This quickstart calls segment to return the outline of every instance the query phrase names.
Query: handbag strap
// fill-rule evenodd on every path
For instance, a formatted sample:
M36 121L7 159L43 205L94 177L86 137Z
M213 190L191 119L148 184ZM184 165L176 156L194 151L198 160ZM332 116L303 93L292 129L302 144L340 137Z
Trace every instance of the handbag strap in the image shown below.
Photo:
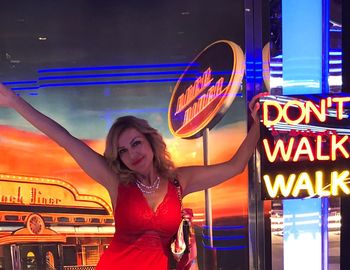
M179 181L175 178L173 182L177 189L178 196L181 206L181 211L183 210L182 197L182 192L181 187Z

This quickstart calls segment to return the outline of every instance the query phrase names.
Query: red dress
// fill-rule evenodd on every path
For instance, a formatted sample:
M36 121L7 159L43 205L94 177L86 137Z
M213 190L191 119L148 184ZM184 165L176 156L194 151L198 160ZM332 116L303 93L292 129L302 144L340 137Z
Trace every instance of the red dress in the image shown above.
M168 269L168 257L171 237L176 233L181 220L181 208L176 187L170 182L168 182L168 190L163 200L154 212L150 207L145 197L135 184L124 185L120 184L118 188L118 196L116 208L114 215L116 223L116 232L108 248L101 257L96 269L97 270L164 270Z

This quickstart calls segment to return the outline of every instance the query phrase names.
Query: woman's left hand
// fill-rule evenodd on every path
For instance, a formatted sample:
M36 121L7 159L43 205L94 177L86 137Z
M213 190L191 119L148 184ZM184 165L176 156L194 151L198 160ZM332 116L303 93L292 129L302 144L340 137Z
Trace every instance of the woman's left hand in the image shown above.
M259 100L261 97L269 95L269 93L265 92L261 93L260 93L254 96L249 103L249 109L252 117L254 121L254 123L259 123L259 117L258 112L260 108L260 105Z

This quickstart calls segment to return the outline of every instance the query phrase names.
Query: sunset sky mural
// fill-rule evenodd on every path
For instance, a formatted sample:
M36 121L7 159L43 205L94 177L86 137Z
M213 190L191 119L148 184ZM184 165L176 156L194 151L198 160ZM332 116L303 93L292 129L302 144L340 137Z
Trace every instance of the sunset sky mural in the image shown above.
M10 126L0 125L0 171L4 173L29 176L57 178L72 184L82 194L87 194L96 195L109 202L108 194L104 188L85 174L77 165L73 159L60 147L53 142L44 135L37 132L20 130ZM213 207L214 217L220 217L242 215L247 214L247 175L245 170L245 172L231 180L214 188L212 193L213 199ZM245 122L239 122L224 127L210 134L210 163L213 164L224 160L230 157L236 150L245 134ZM186 140L175 138L167 138L166 143L176 165L180 166L203 164L202 139ZM198 213L204 213L204 196L203 191L189 195L185 200L185 205L192 208ZM104 150L104 140L84 140L87 144L97 151L102 154Z

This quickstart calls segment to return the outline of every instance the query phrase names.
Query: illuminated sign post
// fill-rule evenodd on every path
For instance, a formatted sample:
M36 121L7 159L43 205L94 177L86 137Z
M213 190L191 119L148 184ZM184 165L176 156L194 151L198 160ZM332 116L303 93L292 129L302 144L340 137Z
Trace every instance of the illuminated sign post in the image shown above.
M349 160L350 156L350 122L346 109L346 103L350 102L350 97L330 97L321 99L317 102L276 96L268 97L262 101L262 135L261 152L262 158L261 173L263 185L262 192L262 198L270 199L341 196L350 194L349 178L350 172Z
M168 117L169 129L174 136L187 139L203 136L204 165L209 165L208 156L208 149L209 129L213 128L220 120L224 115L234 100L238 91L240 90L245 66L244 55L239 46L230 41L224 40L220 40L206 47L193 61L186 69L178 81L173 91L169 106ZM208 253L204 257L208 261L204 263L205 269L216 269L216 260L213 247L211 204L210 190L205 190L206 214L206 223L208 231L210 249L204 251Z

